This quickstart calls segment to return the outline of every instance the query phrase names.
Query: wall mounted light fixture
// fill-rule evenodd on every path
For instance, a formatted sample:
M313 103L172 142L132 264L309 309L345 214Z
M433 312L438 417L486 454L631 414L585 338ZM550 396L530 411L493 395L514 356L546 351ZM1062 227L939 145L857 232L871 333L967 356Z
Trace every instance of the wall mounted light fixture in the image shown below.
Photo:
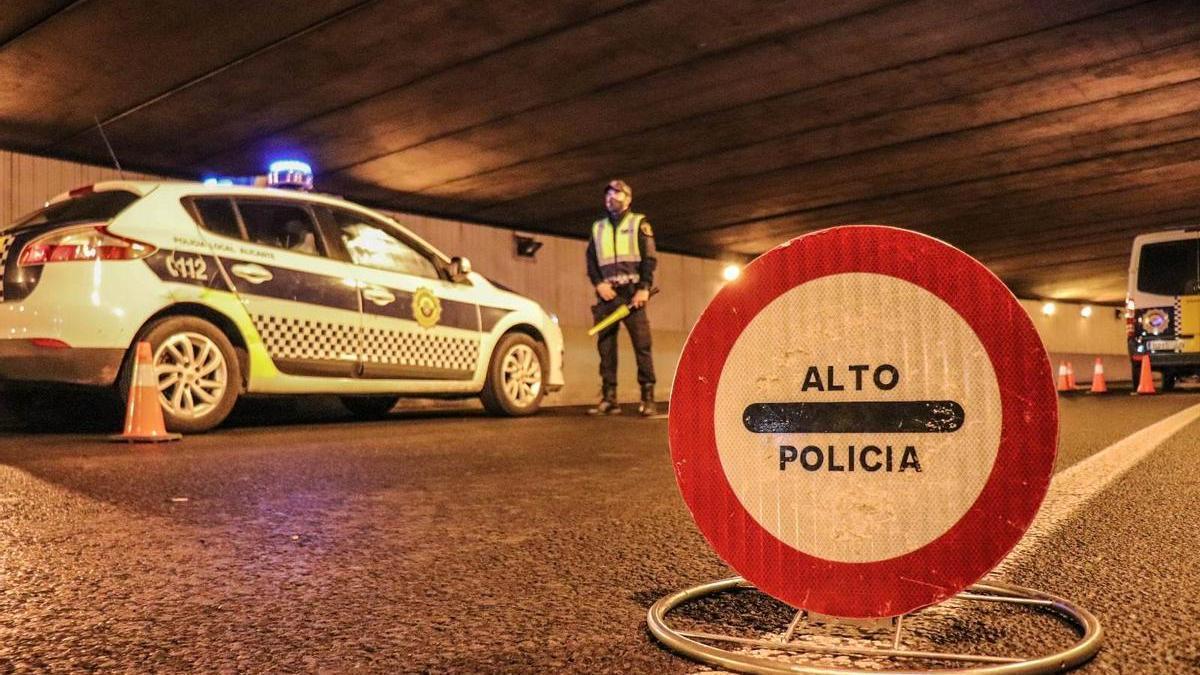
M523 257L534 258L538 250L543 246L543 242L536 239L531 235L525 233L515 232L514 234L515 252L518 257Z

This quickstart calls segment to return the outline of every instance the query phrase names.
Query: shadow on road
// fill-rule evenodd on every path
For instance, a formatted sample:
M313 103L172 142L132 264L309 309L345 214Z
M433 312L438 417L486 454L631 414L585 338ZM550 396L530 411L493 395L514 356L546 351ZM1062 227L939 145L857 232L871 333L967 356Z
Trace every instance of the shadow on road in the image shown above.
M121 431L124 417L124 405L112 392L80 389L17 389L0 387L0 434L112 434ZM252 397L240 399L229 418L216 430L324 425L359 421L334 395L304 395L300 396ZM402 400L383 420L458 418L477 418L488 416L476 399L446 400L413 398ZM583 415L586 406L546 406L537 415Z

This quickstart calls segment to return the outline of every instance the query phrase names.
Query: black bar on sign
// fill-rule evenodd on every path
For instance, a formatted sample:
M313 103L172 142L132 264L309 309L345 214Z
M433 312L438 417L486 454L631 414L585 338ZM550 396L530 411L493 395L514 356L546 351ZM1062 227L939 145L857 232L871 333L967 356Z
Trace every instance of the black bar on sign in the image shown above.
M890 402L759 403L748 405L743 414L744 426L753 433L847 433L864 432L943 433L956 431L963 425L964 409L955 401L901 401Z

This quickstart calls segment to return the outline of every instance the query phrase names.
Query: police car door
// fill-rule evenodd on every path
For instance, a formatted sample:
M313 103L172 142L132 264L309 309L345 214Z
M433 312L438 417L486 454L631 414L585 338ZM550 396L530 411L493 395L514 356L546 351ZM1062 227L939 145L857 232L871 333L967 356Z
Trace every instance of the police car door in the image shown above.
M432 252L425 250L403 231L392 224L353 210L331 207L323 213L330 219L330 226L357 267L361 290L363 314L362 377L380 379L435 380L472 380L480 358L480 330L478 305L470 297L470 286L453 283L443 278Z
M356 374L361 324L358 291L351 276L354 266L329 257L330 246L322 237L310 205L302 201L238 197L233 200L245 239L222 256L226 271L276 367L284 374L333 377L352 377Z

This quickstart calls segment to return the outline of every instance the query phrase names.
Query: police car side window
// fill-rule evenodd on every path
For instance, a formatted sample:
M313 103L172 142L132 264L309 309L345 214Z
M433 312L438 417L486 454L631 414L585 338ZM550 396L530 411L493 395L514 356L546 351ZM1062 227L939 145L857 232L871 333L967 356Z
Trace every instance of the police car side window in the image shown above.
M216 234L237 239L241 239L243 235L230 198L197 198L193 200L193 204L204 228Z
M333 213L342 239L354 263L400 273L436 279L439 275L435 264L415 249L392 234L380 224L353 212L335 209Z
M321 245L315 224L308 210L304 207L290 204L244 200L238 200L237 206L245 226L248 239L255 243L311 255L322 255Z

